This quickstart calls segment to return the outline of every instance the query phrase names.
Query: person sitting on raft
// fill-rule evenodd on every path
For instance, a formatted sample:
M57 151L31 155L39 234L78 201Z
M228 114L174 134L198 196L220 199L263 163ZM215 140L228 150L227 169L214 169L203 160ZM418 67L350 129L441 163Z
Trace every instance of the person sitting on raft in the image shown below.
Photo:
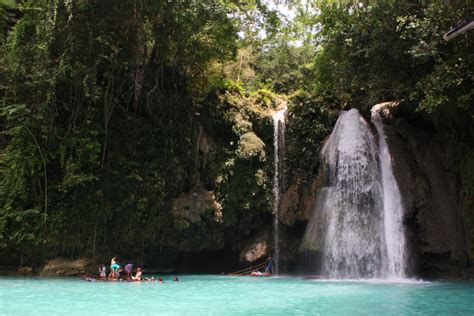
M256 270L258 271L253 271L251 272L251 276L261 276L265 274L263 273L261 273L263 272Z
M131 280L132 278L132 274L133 264L132 264L128 263L130 264L125 265L124 269L126 276L126 280Z
M135 281L141 281L142 273L141 268L137 268L137 272L136 272L135 276L132 276L132 280Z
M106 276L106 268L104 264L100 264L99 267L99 279L101 280L105 280Z
M116 257L113 257L111 260L111 267L110 265L111 271L109 275L109 280L117 280L118 278L118 270L120 267L120 266L116 261Z

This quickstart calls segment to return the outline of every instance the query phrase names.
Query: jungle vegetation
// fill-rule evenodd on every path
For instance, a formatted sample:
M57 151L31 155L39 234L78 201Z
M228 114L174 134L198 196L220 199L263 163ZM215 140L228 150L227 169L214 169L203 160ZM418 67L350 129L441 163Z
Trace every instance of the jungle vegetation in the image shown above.
M324 139L330 132L340 110L355 107L365 111L380 101L403 100L410 114L432 124L435 130L463 148L463 155L458 155L468 227L474 247L474 92L473 88L474 66L473 31L447 42L441 36L458 23L473 16L472 7L458 0L412 1L287 1L286 5L295 16L288 18L267 1L209 0L114 0L1 0L0 5L0 251L8 251L29 264L60 256L70 258L121 253L157 264L165 264L181 252L227 249L238 251L243 241L271 222L272 128L268 115L285 101L289 104L288 129L287 177L309 178L318 167L317 155ZM193 211L198 203L198 218L194 220L180 214L180 209ZM209 205L214 198L218 206Z

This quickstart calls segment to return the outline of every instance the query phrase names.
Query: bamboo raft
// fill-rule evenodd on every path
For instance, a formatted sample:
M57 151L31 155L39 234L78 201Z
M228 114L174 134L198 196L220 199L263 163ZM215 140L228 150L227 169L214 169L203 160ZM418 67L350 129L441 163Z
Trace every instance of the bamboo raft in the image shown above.
M258 265L253 266L234 272L227 274L229 276L250 276L263 277L267 277L272 276L270 275L272 274L267 271L263 272L265 273L257 274L259 270L267 267L267 262L265 262Z

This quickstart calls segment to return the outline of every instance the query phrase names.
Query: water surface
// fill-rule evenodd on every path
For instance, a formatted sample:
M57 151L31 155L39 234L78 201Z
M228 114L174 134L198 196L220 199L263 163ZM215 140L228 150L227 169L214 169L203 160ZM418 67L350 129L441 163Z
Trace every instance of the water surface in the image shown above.
M0 315L154 315L158 314L175 315L349 315L474 315L474 283L429 282L388 283L381 281L366 281L360 282L342 281L306 280L294 277L269 278L183 275L180 282L172 282L170 277L165 277L166 283L89 282L73 278L52 279L48 278L0 278Z

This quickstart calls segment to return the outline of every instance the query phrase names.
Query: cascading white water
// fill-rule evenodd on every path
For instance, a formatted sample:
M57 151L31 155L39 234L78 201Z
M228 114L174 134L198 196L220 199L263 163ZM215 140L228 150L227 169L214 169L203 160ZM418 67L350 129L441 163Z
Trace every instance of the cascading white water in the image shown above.
M382 276L383 249L384 239L382 222L383 218L381 192L379 181L379 168L376 142L367 123L357 110L353 109L341 114L331 135L322 150L322 156L328 168L329 183L322 211L326 219L326 227L324 243L323 273L330 278L353 278L378 277Z
M274 129L274 167L273 192L274 202L273 206L274 222L274 274L278 276L279 270L279 209L281 190L280 185L281 179L282 162L280 157L283 157L284 145L285 121L286 105L284 108L274 113L272 117Z
M384 137L381 120L374 118L378 126L380 152L369 125L355 108L341 114L332 133L323 148L321 154L325 164L328 177L328 185L320 190L315 216L310 220L303 242L307 249L311 249L311 243L321 239L316 234L323 232L322 251L322 274L330 278L403 278L405 274L405 240L403 234L402 220L403 210L399 190L391 169L390 157ZM321 227L320 231L314 227Z
M394 176L391 156L388 147L382 121L380 114L383 108L384 104L373 106L371 113L372 121L377 129L378 137L381 172L383 192L384 224L387 256L386 269L386 276L393 278L404 278L406 275L406 243L402 220L404 212L402 200L399 188Z

